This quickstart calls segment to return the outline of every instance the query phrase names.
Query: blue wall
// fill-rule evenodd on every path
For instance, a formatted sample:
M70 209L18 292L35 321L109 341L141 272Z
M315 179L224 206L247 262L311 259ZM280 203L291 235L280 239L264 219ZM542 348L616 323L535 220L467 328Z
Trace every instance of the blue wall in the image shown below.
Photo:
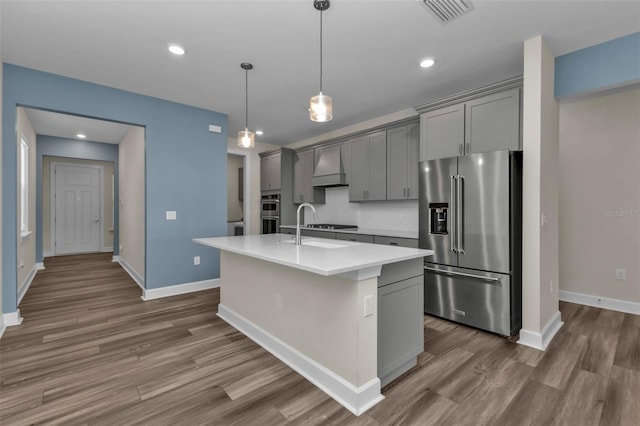
M557 57L555 61L555 97L561 97L589 93L604 89L640 82L640 31L633 34Z
M16 225L17 175L16 166L17 150L15 126L17 106L31 107L140 125L146 128L145 154L146 158L146 269L145 285L149 289L219 277L219 256L216 250L193 244L191 238L226 235L226 185L227 115L216 112L188 106L4 63L3 88L3 151L2 162L3 184L3 230L2 253L4 265L16 265L17 230ZM5 313L16 312L16 268L4 267L3 272L3 308ZM176 210L178 220L168 222L164 220L165 210ZM222 135L208 132L208 124L220 125L223 130ZM194 255L201 255L201 266L193 266Z
M43 262L43 216L42 183L42 172L43 156L59 157L114 162L115 181L114 200L119 200L118 181L118 146L114 144L99 143L93 142L38 135L36 150L36 262ZM114 201L114 233L113 240L114 256L119 253L119 218L118 213L119 203Z

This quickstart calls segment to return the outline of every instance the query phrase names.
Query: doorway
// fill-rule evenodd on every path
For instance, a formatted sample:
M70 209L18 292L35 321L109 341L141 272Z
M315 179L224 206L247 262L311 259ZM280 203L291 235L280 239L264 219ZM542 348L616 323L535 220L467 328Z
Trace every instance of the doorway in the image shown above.
M52 251L54 255L89 253L101 251L103 236L104 207L102 202L103 196L102 190L104 186L104 172L101 166L97 166L57 163L53 163L51 169L51 209Z

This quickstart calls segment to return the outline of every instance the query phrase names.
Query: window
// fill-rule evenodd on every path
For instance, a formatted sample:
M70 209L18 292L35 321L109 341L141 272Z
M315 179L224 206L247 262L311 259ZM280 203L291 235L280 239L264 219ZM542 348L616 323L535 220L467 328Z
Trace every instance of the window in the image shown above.
M21 233L24 235L29 232L29 223L28 219L29 215L29 147L26 141L21 138L20 161L20 183L21 205Z

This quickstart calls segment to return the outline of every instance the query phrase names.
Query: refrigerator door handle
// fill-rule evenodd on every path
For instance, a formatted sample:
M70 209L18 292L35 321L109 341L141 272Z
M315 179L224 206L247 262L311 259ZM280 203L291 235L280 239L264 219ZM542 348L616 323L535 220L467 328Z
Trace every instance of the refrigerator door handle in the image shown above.
M452 175L450 183L450 210L451 214L449 216L451 223L449 227L450 246L450 250L455 253L457 253L456 244L456 206L455 204L456 198L455 194L456 190L456 176Z
M457 242L456 244L458 253L465 254L464 247L464 241L463 239L464 231L464 178L465 177L458 175L456 181L457 179L456 198L456 225L457 227L456 232Z
M426 266L424 266L424 270L426 270L440 274L454 276L461 276L491 282L500 282L501 278L497 277L490 277L460 272L444 270Z

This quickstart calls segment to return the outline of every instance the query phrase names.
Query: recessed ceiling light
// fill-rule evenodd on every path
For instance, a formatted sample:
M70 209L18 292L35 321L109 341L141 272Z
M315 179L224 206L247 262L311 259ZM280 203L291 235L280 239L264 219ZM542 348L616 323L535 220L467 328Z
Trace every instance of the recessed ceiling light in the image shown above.
M261 130L256 130L256 135L263 135L263 131Z
M78 133L76 136L81 139L85 139L86 137L87 136L83 133Z
M424 68L428 68L433 66L435 64L435 60L432 58L426 58L420 62L420 67Z
M186 53L186 49L182 46L181 45L172 43L168 45L168 50L175 55L179 55L177 56L183 55Z

